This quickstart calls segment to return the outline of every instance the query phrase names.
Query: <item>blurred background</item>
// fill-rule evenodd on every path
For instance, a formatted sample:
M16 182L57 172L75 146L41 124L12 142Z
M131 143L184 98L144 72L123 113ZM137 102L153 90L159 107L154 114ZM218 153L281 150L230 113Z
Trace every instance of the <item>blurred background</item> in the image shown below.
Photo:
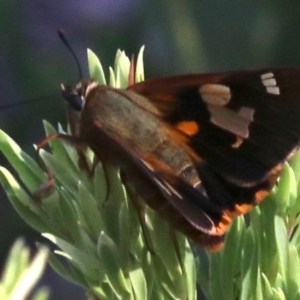
M300 67L300 1L262 1L232 0L228 1L184 0L87 0L83 1L59 0L46 1L32 0L12 1L0 0L0 107L28 101L27 104L0 109L0 127L12 137L30 154L34 153L32 145L43 139L42 119L46 119L55 125L60 121L64 126L66 122L64 108L59 90L60 83L72 83L78 79L76 65L56 34L57 28L64 28L67 36L79 57L80 61L87 77L86 48L90 48L100 57L105 69L112 65L115 53L118 48L125 50L128 55L136 54L141 46L145 44L145 70L147 78L190 73L210 72L283 66ZM25 236L28 242L32 244L41 237L27 226L16 214L1 190L0 209L0 259L2 264L13 241L19 236ZM63 281L49 269L43 279L43 284L50 286L52 293L51 299L85 299L84 292L79 288ZM1 158L0 163L11 170L5 160Z

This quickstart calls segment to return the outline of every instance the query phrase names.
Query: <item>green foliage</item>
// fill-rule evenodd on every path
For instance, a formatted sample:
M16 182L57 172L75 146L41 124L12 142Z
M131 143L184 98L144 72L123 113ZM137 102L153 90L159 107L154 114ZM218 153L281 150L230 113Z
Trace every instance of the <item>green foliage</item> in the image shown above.
M36 255L31 260L30 255L30 250L24 244L23 240L17 240L11 250L8 258L6 262L0 284L0 300L23 300L28 299L28 297L32 292L32 290L41 276L46 265L48 254L48 250L42 246ZM29 299L36 300L47 300L49 292L46 288L41 288Z

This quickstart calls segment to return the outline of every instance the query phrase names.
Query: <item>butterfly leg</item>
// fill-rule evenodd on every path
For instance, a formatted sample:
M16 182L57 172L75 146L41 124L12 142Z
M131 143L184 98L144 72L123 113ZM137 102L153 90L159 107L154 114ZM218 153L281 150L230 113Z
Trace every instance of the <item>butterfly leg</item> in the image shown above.
M33 192L32 196L35 202L40 203L42 202L42 200L48 197L54 192L55 188L55 180L53 176L53 174L51 170L48 170L48 177L47 181L43 183Z
M65 134L62 134L56 133L47 137L40 142L37 146L36 156L36 160L42 168L43 164L40 157L39 153L41 149L45 147L48 143L56 139L60 139L69 144L70 145L74 146L77 150L78 156L78 163L80 168L84 170L89 174L92 176L94 173L95 166L93 166L91 170L86 158L84 151L86 149L86 145L84 141L77 137Z

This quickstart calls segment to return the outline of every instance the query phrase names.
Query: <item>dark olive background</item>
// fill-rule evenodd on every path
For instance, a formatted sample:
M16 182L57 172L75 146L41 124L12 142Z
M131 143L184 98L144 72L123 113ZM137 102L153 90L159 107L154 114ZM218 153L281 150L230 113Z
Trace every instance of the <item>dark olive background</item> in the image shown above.
M291 1L207 0L150 0L87 0L83 1L57 0L48 1L30 0L14 1L0 0L0 107L27 100L30 104L0 109L0 127L10 135L27 151L33 154L32 144L37 142L43 138L42 119L47 119L56 125L59 121L65 125L65 114L59 91L60 82L71 83L78 79L78 75L75 64L55 33L58 28L64 28L70 41L79 57L87 75L85 52L87 47L91 48L101 59L106 70L111 65L117 48L125 49L127 54L137 53L141 45L146 45L145 64L146 77L158 77L179 74L260 68L265 67L300 66L300 1ZM0 241L1 261L6 256L12 242L19 236L26 236L27 241L32 244L40 235L35 233L13 212L7 199L2 192L0 202ZM43 282L52 288L52 299L85 299L84 293L78 288L59 279L52 271L48 271ZM2 157L0 163L5 166L9 167ZM33 99L43 99L36 103Z

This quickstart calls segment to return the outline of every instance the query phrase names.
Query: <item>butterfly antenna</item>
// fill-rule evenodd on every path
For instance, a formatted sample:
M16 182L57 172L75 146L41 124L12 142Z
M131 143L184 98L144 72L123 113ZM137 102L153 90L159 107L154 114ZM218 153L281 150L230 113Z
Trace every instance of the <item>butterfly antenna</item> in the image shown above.
M82 80L83 78L82 71L78 58L75 53L73 49L70 45L66 37L63 29L58 29L58 33L59 37L64 44L68 49L73 57L76 63L78 69L79 75L79 80Z

